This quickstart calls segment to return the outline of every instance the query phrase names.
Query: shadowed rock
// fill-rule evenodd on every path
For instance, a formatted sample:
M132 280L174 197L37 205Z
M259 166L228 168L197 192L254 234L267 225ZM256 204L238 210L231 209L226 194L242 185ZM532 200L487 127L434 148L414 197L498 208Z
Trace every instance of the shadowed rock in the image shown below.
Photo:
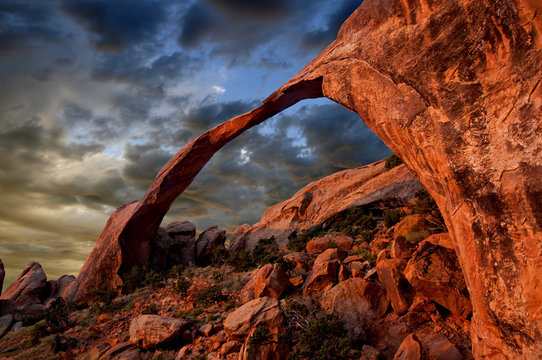
M542 4L533 0L512 0L490 1L458 0L407 1L399 0L366 0L342 26L337 39L292 79L268 98L259 108L219 125L188 144L162 169L142 200L125 207L122 214L115 213L95 246L102 253L112 257L104 261L94 250L77 280L76 299L82 299L103 280L114 283L123 269L146 262L148 243L156 233L158 225L176 197L182 193L213 154L239 134L302 99L325 96L358 113L369 127L400 157L434 198L444 218L465 277L473 308L472 329L473 351L476 358L537 358L542 352L542 277L532 276L542 272L542 136L542 88L540 84L542 77ZM100 274L99 282L88 270L94 266L108 271L108 275ZM107 245L119 251L107 251ZM102 261L112 266L103 268Z
M1 259L0 260L0 295L2 292L3 284L5 276L5 272L3 263Z

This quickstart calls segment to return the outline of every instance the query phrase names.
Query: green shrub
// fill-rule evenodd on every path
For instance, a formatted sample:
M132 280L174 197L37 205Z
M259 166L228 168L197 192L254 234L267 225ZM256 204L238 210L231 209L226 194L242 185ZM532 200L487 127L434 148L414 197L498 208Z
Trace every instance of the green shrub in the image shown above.
M252 261L257 265L263 265L277 261L279 257L278 254L279 250L274 235L270 238L259 239L258 242L251 255L252 257Z
M299 231L294 231L289 235L288 240L288 249L292 251L297 252L304 251L308 242L315 237L319 237L325 234L324 230L322 225L318 225L311 228L298 232Z
M398 155L393 154L387 158L385 162L385 166L386 170L389 170L403 163L402 159L397 156Z
M226 263L227 257L228 257L228 253L224 246L219 246L213 250L213 252L211 256L211 266L215 267L219 267Z
M93 289L91 297L92 301L105 304L110 303L118 296L118 291L115 289L110 288L108 285L104 284L103 283L101 287L97 289Z
M435 210L439 210L435 202L429 193L423 188L415 192L416 201L413 207L413 212L416 214L427 214Z
M226 312L233 309L237 308L239 305L239 304L236 299L229 299L225 305L224 307L224 311Z
M187 320L191 322L195 322L196 321L198 316L204 313L204 309L200 307L187 311L178 311L176 314L177 317L186 319Z
M59 297L52 303L49 311L45 317L45 322L47 330L50 333L65 332L69 327L69 318L70 310L68 304L62 299L64 298Z
M158 312L158 307L156 303L151 303L147 305L146 305L142 312L142 314L151 314L156 315Z
M406 234L405 237L407 241L415 243L418 243L423 240L430 236L432 234L428 231L426 230L412 230Z
M183 276L182 276L176 280L173 284L173 289L179 294L184 297L188 296L188 291L192 283L189 279Z
M144 278L143 283L144 286L149 286L153 289L154 289L161 286L164 280L164 276L160 274L151 269L147 269L147 271Z
M253 261L251 252L247 250L243 249L238 251L231 253L228 257L226 261L227 264L234 267L234 271L239 272L253 270L256 266Z
M139 267L141 266L134 266L123 276L123 293L128 294L132 293L139 288L143 286L143 282L145 281L145 276L148 271L147 266Z
M306 328L299 331L297 342L289 356L288 359L293 360L309 359L326 360L336 360L349 359L352 347L352 342L347 336L342 324L335 315L328 314L319 319L314 318L310 319Z
M249 352L252 347L256 347L269 344L274 343L273 337L268 328L263 325L264 324L259 324L254 332L249 339L248 344Z
M47 326L45 322L44 321L40 321L33 326L31 331L30 334L30 343L33 347L39 344L41 339L49 334L47 330Z
M391 227L400 221L402 214L402 213L401 209L385 209L382 216L383 217L383 221L387 228Z
M342 212L338 220L332 225L333 230L338 231L347 236L368 238L368 233L375 229L377 225L377 223L371 212L367 213L362 207L356 207Z
M212 303L221 301L225 299L225 297L220 286L216 285L214 285L203 288L196 292L194 299L196 303L204 305L211 305Z
M362 256L362 258L363 260L368 262L372 267L375 267L376 265L377 254L372 254L369 250L361 248L362 249L358 249L355 254L356 255Z
M184 265L180 264L177 264L171 268L169 275L170 278L174 278L178 279L181 278L185 269Z

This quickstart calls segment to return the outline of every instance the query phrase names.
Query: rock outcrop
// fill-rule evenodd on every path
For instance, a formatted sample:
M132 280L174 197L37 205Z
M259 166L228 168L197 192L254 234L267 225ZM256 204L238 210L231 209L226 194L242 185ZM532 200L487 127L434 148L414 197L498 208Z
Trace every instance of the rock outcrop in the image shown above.
M145 349L168 345L180 338L185 326L189 323L177 319L156 315L142 315L133 319L130 325L129 331L130 337L130 342Z
M0 297L3 300L10 300L14 302L16 306L21 307L33 304L41 304L43 295L47 282L47 278L40 264L35 262L30 262L14 282L4 291Z
M5 272L4 265L1 259L0 260L0 294L1 296L3 285L3 284L5 276Z
M242 248L253 249L260 238L267 238L274 236L280 247L287 243L288 237L293 230L303 230L316 224L320 224L349 208L372 204L384 203L388 206L398 206L413 198L420 185L411 172L403 165L398 166L386 172L384 159L372 164L358 168L341 171L311 183L299 191L291 198L267 209L258 223L251 225L245 224L238 228L232 235L230 245L230 251L235 251Z
M478 358L537 358L542 352L542 279L531 275L542 272L542 156L542 123L542 42L542 5L532 0L473 1L469 0L405 1L401 0L365 0L342 26L337 39L298 74L264 101L263 106L215 127L185 146L160 172L141 201L125 206L112 216L77 280L76 299L81 299L102 282L115 283L123 267L143 263L147 260L149 244L165 214L177 196L181 194L216 151L247 129L303 99L325 96L358 113L369 127L403 160L437 202L447 226L466 280L473 308L472 333L474 355ZM292 205L293 214L312 199L300 196L301 203Z
M215 249L220 247L224 248L224 243L226 240L226 230L219 230L217 226L210 227L200 234L196 243L196 264L200 266L205 266L211 263L212 256Z

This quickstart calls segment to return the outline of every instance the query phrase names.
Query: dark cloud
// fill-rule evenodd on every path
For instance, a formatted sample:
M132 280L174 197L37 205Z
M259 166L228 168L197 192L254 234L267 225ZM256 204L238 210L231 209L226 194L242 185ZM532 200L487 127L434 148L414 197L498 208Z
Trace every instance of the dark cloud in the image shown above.
M117 0L113 1L103 0L69 0L63 2L61 8L76 20L86 29L95 35L94 45L97 49L105 51L118 51L129 45L137 43L155 34L164 18L166 13L164 2L149 0L132 1L128 0Z
M336 10L327 17L326 27L308 32L308 33L303 36L303 45L308 48L322 49L336 39L337 34L341 26L348 17L359 7L363 0L343 0L341 4L336 9Z
M204 0L208 3L235 16L255 17L259 19L272 18L282 15L291 10L292 6L296 1L288 0Z
M53 20L53 11L46 3L31 1L19 1L5 0L0 3L0 46L3 54L46 43L54 42L59 43L63 36L58 27Z

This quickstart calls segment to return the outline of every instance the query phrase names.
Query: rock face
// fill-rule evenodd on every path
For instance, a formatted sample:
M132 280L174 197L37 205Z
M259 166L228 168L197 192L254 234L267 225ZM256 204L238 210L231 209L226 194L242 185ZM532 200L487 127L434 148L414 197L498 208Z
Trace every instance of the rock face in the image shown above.
M404 271L405 276L416 292L441 305L465 320L471 313L472 309L463 275L459 267L456 254L453 250L447 249L433 244L427 241L423 241L408 263Z
M47 283L47 278L40 264L35 262L30 262L16 280L4 291L0 297L3 300L11 300L19 307L32 304L38 304L42 302L42 296Z
M409 283L403 275L402 271L405 265L405 261L398 259L385 259L378 262L376 268L380 282L384 285L392 306L395 312L400 315L406 312L412 303L414 296L414 291Z
M262 297L266 296L271 298L280 299L283 293L285 293L291 286L289 279L283 267L278 264L267 264L260 269L256 277L254 287L254 297Z
M336 314L344 324L346 330L352 338L365 339L365 331L374 320L383 316L389 306L389 302L384 289L380 284L372 282L366 281L360 278L352 278L339 283L338 285L323 293L319 299L320 304L324 310Z
M224 329L229 339L243 339L255 328L260 324L266 325L268 329L273 328L277 329L282 328L284 319L280 310L278 300L266 297L262 297L250 301L229 314L224 322Z
M170 343L177 340L181 335L187 322L172 318L155 315L142 315L133 319L130 325L129 333L130 335L130 342L146 349L153 348Z
M213 226L205 230L199 237L196 244L196 264L202 266L210 265L213 252L217 247L224 247L224 243L226 239L226 230L219 230L217 226Z
M542 272L542 156L542 128L542 63L542 6L535 0L512 0L490 1L458 0L408 1L398 0L365 0L343 25L336 40L298 74L264 101L263 105L250 112L232 119L210 130L187 145L162 169L141 201L127 205L112 216L77 281L79 299L103 281L115 283L120 264L134 265L146 261L149 240L157 233L158 225L176 197L181 194L216 151L247 129L303 99L325 96L358 113L365 122L415 174L436 201L447 225L468 287L473 308L472 329L473 351L476 358L537 358L542 352L542 278L531 276ZM292 214L302 214L313 199L300 194L298 203L291 203ZM90 269L106 269L106 278L101 271L99 282Z
M330 247L338 247L342 249L347 251L351 249L354 240L350 237L342 235L335 236L325 236L312 239L307 244L306 248L307 252L318 254L323 252Z
M274 235L280 247L287 243L288 235L294 230L302 230L314 225L322 223L340 212L352 207L384 202L393 206L397 206L414 197L415 192L420 188L420 184L405 166L401 165L386 172L385 161L380 161L363 167L341 171L311 183L299 191L290 199L275 205L266 210L259 222L251 226L247 224L241 226L232 234L230 250L238 250L242 248L253 249L260 238L268 238Z

